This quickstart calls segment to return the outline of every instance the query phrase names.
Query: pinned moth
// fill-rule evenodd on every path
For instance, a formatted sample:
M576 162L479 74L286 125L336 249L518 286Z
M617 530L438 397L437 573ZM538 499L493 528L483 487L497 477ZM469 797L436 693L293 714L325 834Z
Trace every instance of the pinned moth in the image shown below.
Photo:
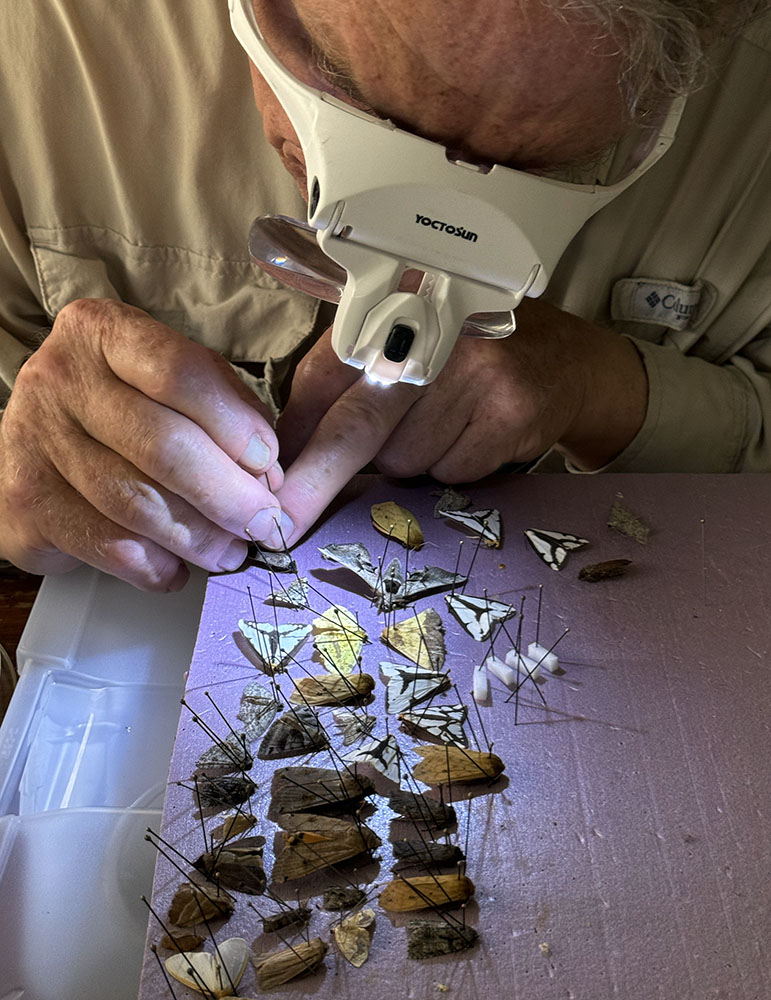
M524 532L526 538L535 552L552 570L559 571L562 567L570 552L589 544L588 540L572 534L539 529L529 529Z
M416 779L430 785L469 783L495 780L505 769L503 762L495 753L462 749L455 746L415 746L415 752L423 759L413 768L413 774Z
M274 606L281 606L301 610L308 609L308 580L304 577L299 577L286 587L281 587L277 590L273 590L265 599L264 603Z
M378 611L389 611L405 607L419 597L450 587L459 587L467 581L465 577L438 567L428 566L422 569L410 571L405 575L397 557L384 569L377 569L373 564L368 550L361 542L328 545L319 550L323 558L351 571L366 583L372 593L373 600Z
M398 784L401 778L400 751L396 739L392 734L384 738L372 740L349 752L341 758L345 764L368 764L390 780Z
M350 702L362 702L369 698L375 686L374 678L365 672L356 674L335 676L331 674L303 677L295 681L295 688L290 697L290 703L301 705L338 705Z
M467 716L467 707L461 703L451 705L432 705L425 708L400 713L399 717L402 722L415 729L421 730L438 739L443 743L453 745L457 747L468 747L468 738L464 730L463 726Z
M421 824L435 829L444 830L454 825L456 821L456 814L453 807L426 795L421 795L407 791L399 790L391 793L389 797L389 807L396 813L398 818L407 820L414 824Z
M254 761L248 746L246 732L233 732L223 739L219 740L200 755L196 763L196 773L214 775L248 771L253 765Z
M472 512L457 510L442 510L442 516L446 519L462 526L475 533L488 548L501 548L501 521L500 512L496 509L482 509Z
M211 883L183 882L176 890L168 909L168 918L171 923L179 927L192 927L212 920L229 918L234 911L235 905L234 898L222 888Z
M255 680L248 683L243 690L237 718L244 723L246 736L251 740L256 740L267 730L281 706L264 686Z
M442 668L446 655L446 648L444 640L444 629L439 614L431 607L412 617L390 625L382 630L381 639L386 645L403 655L419 666L429 670L438 671Z
M371 507L371 518L373 526L377 531L391 539L396 540L409 549L419 549L422 545L424 540L422 530L418 521L410 511L392 501L387 501L376 504Z
M247 940L240 938L230 938L217 944L214 953L202 952L184 952L175 954L166 959L165 966L169 974L175 979L187 987L206 996L208 1000L217 1000L221 998L233 996L242 978L251 953Z
M366 908L352 914L333 927L333 934L338 947L345 959L356 968L360 968L369 958L370 945L376 922L374 910Z
M272 873L275 883L300 878L313 872L354 858L365 852L370 852L380 846L381 841L377 834L365 825L327 820L327 825L335 828L328 833L320 833L313 830L283 831L281 835L283 846L277 851Z
M272 990L279 986L296 978L315 972L321 964L328 949L327 944L318 937L307 941L301 941L270 953L256 956L252 959L259 985L264 991Z
M362 646L368 639L365 631L358 623L356 615L342 606L334 605L313 621L312 626L314 637L314 656L332 675L349 674L360 664Z
M377 720L375 716L356 712L343 707L332 712L334 722L341 734L344 746L348 746L368 736L373 730Z
M264 892L267 880L263 866L263 852L265 841L264 836L252 836L205 852L193 863L194 867L209 879L218 883L228 889L253 895L258 895Z
M423 876L400 877L387 884L379 897L379 903L383 909L393 912L405 912L422 909L458 905L463 903L473 896L475 889L473 882L466 876L457 874L439 874Z
M313 812L318 813L354 813L364 799L376 791L371 779L344 769L336 770L308 766L303 767L286 767L277 769L273 776L271 787L271 809L280 814L287 814ZM280 823L288 828L281 818Z
M393 663L389 661L381 661L380 670L388 679L386 691L386 711L391 714L399 714L449 688L451 684L449 674L415 668L402 664Z
M327 733L312 708L305 705L300 705L285 712L275 720L266 733L258 749L257 755L260 760L278 759L302 755L324 749L329 743Z
M256 654L262 669L271 676L284 670L311 633L311 625L290 624L276 625L241 619L238 623L239 630Z
M484 597L477 597L459 593L453 593L444 597L450 611L470 636L481 643L489 638L495 626L500 624L515 616L518 612L512 605Z

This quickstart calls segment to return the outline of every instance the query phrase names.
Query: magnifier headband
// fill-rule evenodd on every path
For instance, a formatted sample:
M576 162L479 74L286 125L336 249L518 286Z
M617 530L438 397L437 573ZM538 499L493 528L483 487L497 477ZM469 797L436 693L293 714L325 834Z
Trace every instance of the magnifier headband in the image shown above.
M472 313L514 310L524 295L537 296L544 291L561 254L585 221L637 179L665 152L674 137L682 102L672 108L646 159L619 183L608 187L570 184L497 165L488 169L449 158L443 146L395 127L298 80L277 59L262 34L250 0L228 0L235 35L284 108L302 146L308 178L308 221L322 250L345 269L348 276L335 323L333 346L342 360L364 369L382 381L431 382L444 364L466 318ZM426 275L417 294L398 291L404 269L413 267ZM397 327L402 342L411 341L389 358L389 341Z

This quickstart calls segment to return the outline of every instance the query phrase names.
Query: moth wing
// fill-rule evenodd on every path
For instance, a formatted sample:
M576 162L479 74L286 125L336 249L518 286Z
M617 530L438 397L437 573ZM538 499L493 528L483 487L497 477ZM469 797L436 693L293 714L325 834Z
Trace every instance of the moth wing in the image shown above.
M400 719L427 732L443 742L462 747L468 747L468 739L463 728L467 715L467 709L465 705L432 706L424 711L417 710L400 713Z
M554 570L560 570L569 552L588 544L588 540L572 534L551 531L543 529L529 529L524 532L530 543L538 555Z
M386 709L388 713L397 715L424 700L449 687L449 676L429 670L422 670L382 660L379 668L388 678L386 693Z
M400 782L400 773L399 750L398 745L394 737L391 735L385 738L373 740L346 754L341 758L345 763L358 764L368 764L397 784Z
M368 584L373 590L377 590L379 574L372 562L367 548L360 542L333 544L319 548L322 557L343 567L353 572Z
M243 976L250 954L250 949L247 941L241 938L230 938L219 944L215 954L204 952L186 952L173 955L166 960L165 965L170 975L186 986L200 993L206 993L219 999L233 994Z
M460 511L442 511L443 516L450 520L460 524L482 537L490 547L499 547L501 540L501 529L500 512L496 509L484 509L472 512Z

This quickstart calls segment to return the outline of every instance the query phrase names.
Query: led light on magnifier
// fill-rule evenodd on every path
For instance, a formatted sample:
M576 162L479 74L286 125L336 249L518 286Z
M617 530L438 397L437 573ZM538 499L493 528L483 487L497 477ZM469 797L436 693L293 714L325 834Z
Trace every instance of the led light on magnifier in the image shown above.
M431 382L443 367L462 329L483 336L506 336L514 330L513 312L524 297L542 294L564 249L588 218L623 191L663 155L674 137L683 102L674 103L659 132L652 132L647 157L622 180L609 186L572 184L499 166L486 169L453 160L441 145L403 131L298 80L278 60L263 37L250 0L229 0L231 23L239 41L287 113L303 150L310 191L307 225L276 216L256 220L249 237L253 258L272 275L328 301L339 302L331 342L339 358L385 383L399 380L421 385ZM405 357L399 363L386 357L387 340L395 326L406 326L415 333ZM405 274L423 275L416 290L405 290Z

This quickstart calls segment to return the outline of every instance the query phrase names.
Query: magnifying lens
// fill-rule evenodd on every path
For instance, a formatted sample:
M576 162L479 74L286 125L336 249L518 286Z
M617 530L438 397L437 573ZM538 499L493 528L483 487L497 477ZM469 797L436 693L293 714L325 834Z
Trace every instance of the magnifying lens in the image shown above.
M338 305L331 345L341 360L363 370L376 382L428 384L440 373L460 333L489 337L507 336L515 330L514 311L525 295L536 297L545 289L563 251L584 223L648 170L664 154L674 138L684 101L675 100L642 161L619 182L607 186L573 184L497 165L488 168L453 158L442 145L412 134L300 81L282 65L263 37L250 0L228 0L234 34L283 107L300 141L308 175L307 224L274 215L255 220L248 241L253 258L270 274ZM405 276L417 271L417 289L405 291Z

